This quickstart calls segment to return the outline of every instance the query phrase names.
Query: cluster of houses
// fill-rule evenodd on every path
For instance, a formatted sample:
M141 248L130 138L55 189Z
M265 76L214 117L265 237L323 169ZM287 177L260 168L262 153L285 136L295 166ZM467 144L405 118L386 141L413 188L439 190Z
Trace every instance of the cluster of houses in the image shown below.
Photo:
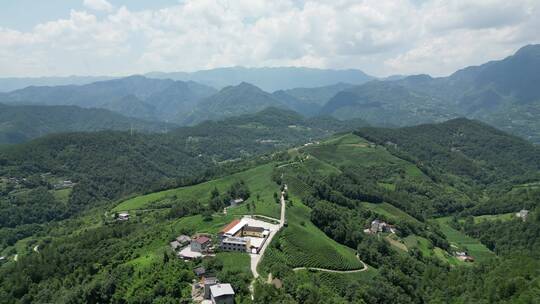
M386 232L389 233L396 233L396 227L385 222L377 219L376 219L371 222L371 223L370 227L365 229L364 230L365 233L370 234L374 234Z
M172 249L178 252L177 256L185 260L189 260L213 254L214 248L212 242L211 236L206 234L197 234L192 237L185 235L181 235L171 242L170 241L170 245Z
M218 234L218 240L217 247L221 250L225 251L244 252L258 254L268 238L270 234L270 230L266 228L257 226L252 222L246 219L236 219L224 227ZM192 237L185 235L180 235L170 243L171 248L178 252L178 256L183 259L188 260L213 254L215 250L215 246L212 240L212 236L207 234L197 234Z
M219 233L220 249L227 251L247 252L249 253L258 254L270 234L269 230L263 227L250 225L248 221L244 219L240 220L236 219L223 228Z

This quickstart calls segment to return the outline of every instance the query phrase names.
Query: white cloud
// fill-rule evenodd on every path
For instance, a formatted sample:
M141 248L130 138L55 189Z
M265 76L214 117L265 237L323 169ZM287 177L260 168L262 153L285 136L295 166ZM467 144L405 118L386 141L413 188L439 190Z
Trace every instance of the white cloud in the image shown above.
M329 68L359 68L376 75L407 73L447 74L465 66L503 57L527 43L540 42L537 30L540 26L540 2L533 0L480 0L472 2L465 0L438 0L424 1L420 4L411 0L330 0L310 1L288 0L186 0L169 7L154 10L132 11L126 6L113 10L112 5L104 0L86 0L85 5L95 10L108 11L105 17L82 11L72 11L69 17L36 25L31 31L24 32L0 27L0 70L7 75L88 74L120 74L141 73L157 70L169 71L194 70L234 65L255 66L273 66L296 65Z
M90 9L98 11L104 11L109 12L113 10L113 6L106 0L84 0L84 3L83 1L84 6Z

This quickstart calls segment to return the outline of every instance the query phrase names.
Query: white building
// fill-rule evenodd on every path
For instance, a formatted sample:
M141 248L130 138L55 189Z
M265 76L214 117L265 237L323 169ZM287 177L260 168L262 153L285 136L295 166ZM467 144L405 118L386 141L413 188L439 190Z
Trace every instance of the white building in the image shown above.
M231 285L229 284L215 284L217 285L210 286L210 290L211 300L213 304L234 304L234 298L235 294L233 289Z

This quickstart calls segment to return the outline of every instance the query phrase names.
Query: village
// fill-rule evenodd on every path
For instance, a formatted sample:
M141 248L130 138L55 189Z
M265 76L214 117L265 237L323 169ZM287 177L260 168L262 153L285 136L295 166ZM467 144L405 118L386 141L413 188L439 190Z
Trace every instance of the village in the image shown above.
M198 261L209 258L214 258L218 252L235 252L249 254L251 262L251 270L255 278L259 277L256 268L266 248L275 234L284 226L285 218L285 193L287 189L285 184L280 198L281 208L281 219L266 218L261 216L248 215L235 219L220 229L217 234L197 233L190 235L181 234L169 243L170 248L174 251L177 257L186 261ZM194 268L193 272L197 278L192 287L192 298L195 303L211 304L234 304L235 291L230 282L221 282L213 272L201 265ZM117 221L129 221L129 212L122 212L115 215ZM230 206L234 207L244 202L242 199L233 199Z

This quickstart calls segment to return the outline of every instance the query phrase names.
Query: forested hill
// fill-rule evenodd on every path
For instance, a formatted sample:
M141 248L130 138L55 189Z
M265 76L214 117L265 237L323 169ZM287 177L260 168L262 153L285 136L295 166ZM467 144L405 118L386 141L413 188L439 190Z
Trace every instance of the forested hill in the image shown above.
M539 179L540 161L540 149L527 141L505 133L483 123L463 118L459 118L438 124L428 124L397 129L369 128L360 129L357 134L372 141L385 146L394 153L404 158L412 160L432 175L439 178L451 174L468 178L472 181L483 184L504 183L521 183Z
M50 135L22 144L0 149L0 176L25 178L32 176L38 179L41 174L50 173L54 176L70 179L78 183L71 196L72 204L87 204L91 202L115 199L134 192L143 192L165 188L216 175L213 169L221 168L220 162L248 158L257 154L284 148L327 136L333 133L362 126L362 121L342 122L330 119L306 120L293 112L272 108L259 113L232 118L219 122L206 122L193 127L183 127L166 134L151 134L105 131L93 133L74 133Z
M83 131L118 130L128 130L132 129L136 131L151 132L163 132L175 128L175 125L161 122L152 122L124 116L104 109L85 109L74 106L41 106L37 105L19 106L4 105L0 104L0 144L11 144L24 142L37 137L52 133Z

